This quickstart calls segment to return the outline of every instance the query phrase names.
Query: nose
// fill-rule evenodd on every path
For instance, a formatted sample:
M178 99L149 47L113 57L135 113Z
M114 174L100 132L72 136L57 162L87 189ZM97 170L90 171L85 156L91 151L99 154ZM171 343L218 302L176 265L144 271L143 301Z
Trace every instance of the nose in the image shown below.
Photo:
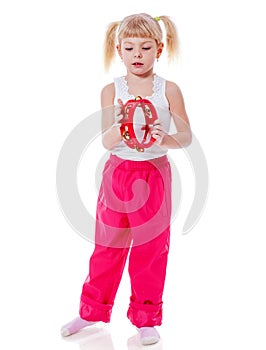
M135 50L134 55L134 57L139 58L143 57L142 56L141 52L139 50Z

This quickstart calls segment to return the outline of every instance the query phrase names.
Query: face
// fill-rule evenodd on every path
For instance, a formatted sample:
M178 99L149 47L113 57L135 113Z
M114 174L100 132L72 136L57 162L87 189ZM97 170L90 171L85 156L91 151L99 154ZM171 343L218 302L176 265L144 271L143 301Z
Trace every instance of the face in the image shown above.
M121 45L117 47L118 52L126 67L128 72L139 75L144 74L152 70L156 57L157 59L161 55L163 44L158 45L154 39L148 38L126 38L122 40Z

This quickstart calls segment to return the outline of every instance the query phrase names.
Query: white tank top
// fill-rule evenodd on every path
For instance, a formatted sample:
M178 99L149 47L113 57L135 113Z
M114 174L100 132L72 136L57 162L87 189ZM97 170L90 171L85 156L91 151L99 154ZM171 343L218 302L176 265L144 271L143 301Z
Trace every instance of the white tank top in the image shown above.
M155 108L157 112L158 118L162 123L164 131L167 133L169 132L171 117L169 109L169 104L167 99L165 93L166 80L163 78L155 74L153 80L153 94L150 96L141 97L150 100ZM157 158L166 155L168 149L163 149L157 145L153 145L149 148L145 148L144 152L140 152L127 146L122 140L121 143L112 149L111 153L121 158L130 160L139 161L147 160ZM125 103L130 99L134 99L136 96L129 94L127 82L124 76L120 77L114 78L115 90L115 97L114 104L117 105L117 100L120 99ZM145 125L145 121L143 113L136 108L134 116L134 128L137 139L141 141L143 136L143 132L140 128Z

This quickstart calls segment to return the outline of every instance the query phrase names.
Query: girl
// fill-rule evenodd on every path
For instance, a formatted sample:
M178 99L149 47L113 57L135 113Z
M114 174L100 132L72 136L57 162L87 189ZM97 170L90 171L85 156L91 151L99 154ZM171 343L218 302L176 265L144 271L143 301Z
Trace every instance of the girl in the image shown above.
M137 327L142 345L157 343L161 337L155 327L162 324L162 300L169 247L171 208L171 170L167 155L167 149L186 147L191 143L192 135L181 91L175 83L164 79L154 73L154 62L161 56L164 46L162 40L163 34L159 21L163 22L166 33L166 47L170 60L177 55L178 45L177 32L174 24L168 16L155 17L142 13L126 17L120 22L111 23L107 29L105 41L105 67L109 69L117 51L126 68L126 75L114 79L114 82L104 87L101 94L102 116L102 141L105 148L110 151L110 157L105 165L97 206L95 238L95 248L90 260L89 274L83 285L80 303L80 316L61 328L62 336L68 336L98 321L109 322L116 294L127 258L129 255L129 273L131 284L131 295L127 316L133 325ZM123 104L139 95L150 101L156 107L158 118L150 129L150 136L156 140L151 147L142 152L129 148L123 140L120 130L123 108ZM172 117L177 133L169 135L170 121ZM136 131L140 133L143 128L138 130L138 121L134 119Z

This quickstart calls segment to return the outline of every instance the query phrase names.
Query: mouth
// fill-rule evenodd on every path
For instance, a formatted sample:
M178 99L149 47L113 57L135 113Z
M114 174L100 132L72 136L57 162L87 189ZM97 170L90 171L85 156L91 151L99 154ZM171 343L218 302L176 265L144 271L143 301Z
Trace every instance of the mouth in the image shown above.
M143 66L143 63L139 62L134 62L132 65L135 67L139 67Z

